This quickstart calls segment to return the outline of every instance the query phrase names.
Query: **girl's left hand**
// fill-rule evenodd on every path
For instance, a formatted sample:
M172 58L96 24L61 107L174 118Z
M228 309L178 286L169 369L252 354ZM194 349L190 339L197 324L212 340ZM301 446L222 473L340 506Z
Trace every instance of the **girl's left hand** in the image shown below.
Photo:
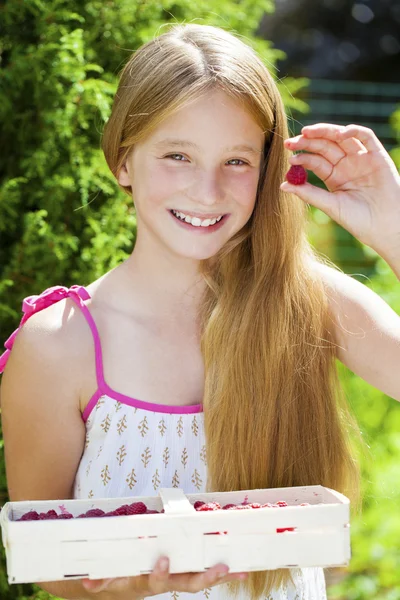
M281 184L281 189L295 194L304 201L320 209L362 242L368 245L380 254L400 256L400 176L392 159L371 129L357 125L342 126L324 123L303 127L301 135L284 140L285 147L292 150L307 150L288 159L292 165L301 165L305 168L313 171L326 185L327 191L307 183L300 185L292 185L287 182Z

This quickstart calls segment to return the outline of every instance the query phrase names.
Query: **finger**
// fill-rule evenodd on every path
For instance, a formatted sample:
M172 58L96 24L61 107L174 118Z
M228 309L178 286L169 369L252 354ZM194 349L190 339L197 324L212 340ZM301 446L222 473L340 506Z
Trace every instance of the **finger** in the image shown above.
M347 154L336 143L320 138L309 139L301 135L288 139L284 141L285 146L296 151L301 150L305 150L309 152L323 154L328 161L334 165Z
M340 216L341 210L341 206L336 194L327 191L307 183L300 185L293 185L285 181L280 185L280 189L288 193L293 193L306 203L308 203L318 208L324 212L338 223L342 224Z
M115 578L97 579L92 579L94 580L84 578L82 580L82 584L85 589L93 593L97 593L102 591L108 587L110 583L115 580Z
M376 136L373 130L364 126L356 125L351 124L346 126L343 130L338 132L338 140L346 140L349 138L353 138L359 140L365 147L369 151L385 151L385 148Z
M339 125L321 123L303 127L302 132L303 136L310 139L321 138L328 139L338 144L346 154L356 154L361 150L367 152L366 148L361 141L351 136L347 139L341 139L341 131L345 129L345 126Z
M224 581L229 574L229 568L225 565L220 564L204 572L194 573L179 573L170 575L169 585L171 589L184 592L196 593L206 588Z
M169 589L172 589L178 592L185 592L196 593L213 586L240 579L245 579L248 574L246 573L230 573L229 568L225 565L220 564L209 569L205 572L177 574L170 575L169 584Z
M289 157L290 164L295 165L301 165L305 168L314 172L322 181L326 182L330 177L333 171L333 166L330 162L320 155L304 153L300 153Z
M168 557L162 557L157 561L153 571L149 575L149 588L151 592L156 594L161 593L168 591L168 581L170 577L169 568L169 561Z

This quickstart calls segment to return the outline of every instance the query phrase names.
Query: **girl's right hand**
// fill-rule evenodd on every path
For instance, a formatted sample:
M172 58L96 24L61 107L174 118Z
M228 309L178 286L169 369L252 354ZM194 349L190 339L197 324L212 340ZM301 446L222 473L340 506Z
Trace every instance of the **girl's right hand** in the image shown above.
M98 580L82 579L82 584L84 588L94 594L107 590L111 594L115 593L117 598L120 592L122 597L128 597L128 594L139 593L142 598L173 591L195 593L207 588L217 585L240 579L245 579L248 573L229 573L229 568L221 563L218 564L204 572L194 573L185 573L169 574L169 561L166 557L166 567L164 571L162 568L163 557L158 560L152 573L133 577L102 579Z

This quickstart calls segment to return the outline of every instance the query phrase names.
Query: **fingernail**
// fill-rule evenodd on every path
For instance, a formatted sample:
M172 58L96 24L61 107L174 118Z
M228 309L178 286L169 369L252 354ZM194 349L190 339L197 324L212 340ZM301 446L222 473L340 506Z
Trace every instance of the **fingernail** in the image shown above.
M160 569L165 572L166 571L168 570L169 563L169 559L167 558L162 558L160 561Z
M228 573L228 571L224 572L220 572L217 574L217 578L220 579L221 579L227 575Z

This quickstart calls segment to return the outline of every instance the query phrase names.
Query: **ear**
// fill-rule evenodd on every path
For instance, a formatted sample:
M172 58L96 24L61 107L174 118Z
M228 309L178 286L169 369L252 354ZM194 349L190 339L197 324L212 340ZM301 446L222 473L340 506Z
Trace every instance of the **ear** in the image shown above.
M131 183L128 171L126 165L126 161L122 166L118 175L118 181L120 185L125 186L131 186Z

